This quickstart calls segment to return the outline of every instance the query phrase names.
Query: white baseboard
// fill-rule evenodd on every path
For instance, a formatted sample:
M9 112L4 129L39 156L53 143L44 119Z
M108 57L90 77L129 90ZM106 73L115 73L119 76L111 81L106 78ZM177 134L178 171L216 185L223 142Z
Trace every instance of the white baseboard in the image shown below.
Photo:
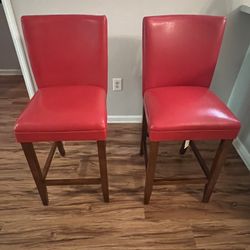
M20 69L0 69L0 76L11 76L18 75L22 75L22 73Z
M250 154L243 143L241 141L238 137L233 141L233 144L236 150L245 164L249 170L250 172Z
M108 123L141 123L142 121L142 116L140 115L126 115L128 116L124 115L109 115L108 118Z

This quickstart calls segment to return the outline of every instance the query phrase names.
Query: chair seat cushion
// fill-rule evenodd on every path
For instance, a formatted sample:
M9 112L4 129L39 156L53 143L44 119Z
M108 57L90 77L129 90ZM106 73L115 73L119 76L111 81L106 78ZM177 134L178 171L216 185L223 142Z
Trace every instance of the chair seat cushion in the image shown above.
M203 87L178 86L176 87L160 87L147 90L144 94L144 104L148 126L149 139L153 141L176 140L188 140L192 139L198 140L209 139L213 140L220 139L232 139L236 137L240 128L240 123L237 119L224 103L207 88Z
M22 142L49 141L64 141L87 140L104 140L106 137L107 117L106 108L106 93L104 89L100 87L88 85L70 85L72 86L49 87L39 89L16 122L15 133L17 141Z

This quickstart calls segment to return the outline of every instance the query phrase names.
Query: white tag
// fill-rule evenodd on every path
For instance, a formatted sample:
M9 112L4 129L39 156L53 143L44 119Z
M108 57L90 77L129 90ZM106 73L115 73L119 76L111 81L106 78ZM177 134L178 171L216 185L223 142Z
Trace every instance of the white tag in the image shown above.
M185 149L189 146L190 142L190 140L186 140L184 145L184 149Z

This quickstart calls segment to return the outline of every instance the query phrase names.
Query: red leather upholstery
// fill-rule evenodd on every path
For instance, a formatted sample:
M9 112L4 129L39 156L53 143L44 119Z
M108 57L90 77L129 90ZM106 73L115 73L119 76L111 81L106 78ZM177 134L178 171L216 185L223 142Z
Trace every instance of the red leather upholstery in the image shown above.
M143 90L155 87L168 86L184 85L209 87L213 75L220 47L226 21L224 17L199 16L185 15L178 15L176 16L167 16L145 17L143 24Z
M106 108L106 93L104 89L96 86L73 85L71 86L58 86L43 88L38 91L17 121L15 129L16 137L19 142L53 141L94 140L105 140L106 136L107 119Z
M84 84L100 86L106 90L107 86L107 22L105 16L75 15L50 15L46 16L22 16L22 26L27 49L33 72L38 88L55 85Z
M151 141L178 140L227 139L232 139L236 137L240 128L240 124L238 120L219 98L214 95L209 89L202 87L182 86L165 87L153 88L145 91L144 98L144 104L149 130L149 137Z
M73 15L49 15L47 16L26 16L22 17L22 24L26 46L33 73L38 87L38 91L20 117L17 121L15 128L16 139L20 142L51 141L86 140L105 140L106 136L107 119L106 108L107 76L107 22L105 16Z
M144 102L150 140L154 141L173 140L184 140L191 139L195 140L210 139L232 139L236 137L240 128L240 123L237 119L231 112L208 88L211 82L223 36L225 24L225 17L181 15L179 16L168 16L148 17L144 18L143 27L143 80Z

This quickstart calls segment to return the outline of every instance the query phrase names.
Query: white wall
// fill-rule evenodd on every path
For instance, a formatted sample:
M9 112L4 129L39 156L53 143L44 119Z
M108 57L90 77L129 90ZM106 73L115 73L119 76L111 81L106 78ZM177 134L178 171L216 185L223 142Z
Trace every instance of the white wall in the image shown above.
M239 11L239 6L245 1L234 1L234 4L231 5L231 9L232 10L228 9L227 20L227 26L222 47L220 56L215 74L213 80L212 88L222 99L226 104L229 98L242 63L249 45L250 39L249 16ZM216 3L222 3L223 1L217 0ZM229 4L230 1L225 1ZM218 10L220 13L222 10Z
M250 47L249 47L241 68L237 78L229 100L228 104L231 109L237 116L240 120L242 126L236 144L238 151L241 156L250 170ZM250 26L250 14L249 16L249 28Z
M12 69L20 69L19 65L14 48L12 40L7 22L2 5L0 3L0 72Z
M132 0L74 0L70 1L66 0L11 0L16 18L20 30L20 19L21 15L36 14L63 13L72 13L103 14L107 15L109 24L109 82L108 111L109 115L140 115L142 110L141 103L141 34L142 20L143 16L151 15L170 14L199 14L226 15L228 18L228 25L226 31L219 62L217 67L212 85L212 89L226 102L229 97L242 62L250 40L250 31L248 21L246 17L239 14L238 8L244 0L206 0L202 1L198 0L142 0L138 1ZM122 77L124 80L124 87L122 92L112 92L111 87L111 77Z

